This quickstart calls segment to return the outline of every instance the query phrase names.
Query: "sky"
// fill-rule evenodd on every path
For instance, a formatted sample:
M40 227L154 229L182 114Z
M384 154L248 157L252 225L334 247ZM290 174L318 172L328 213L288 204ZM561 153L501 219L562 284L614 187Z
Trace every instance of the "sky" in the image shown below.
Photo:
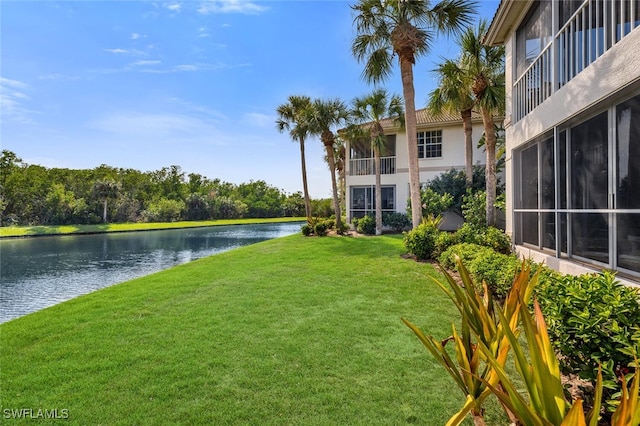
M356 0L290 1L199 0L179 1L54 1L0 0L0 147L13 152L27 164L88 170L103 164L120 168L131 168L147 172L178 164L185 174L193 173L237 184L261 179L287 193L302 191L299 145L275 128L276 110L291 94L326 99L339 98L348 103L355 97L365 95L374 89L361 78L363 66L353 58L350 48L355 33L351 5ZM424 107L430 91L437 87L432 71L441 59L457 57L459 50L453 39L442 37L435 41L429 54L419 58L414 71L417 109ZM315 137L305 143L310 194L314 199L331 197L330 173L323 159L324 148ZM479 1L478 16L491 20L500 1ZM402 94L401 78L397 69L382 86L392 93Z

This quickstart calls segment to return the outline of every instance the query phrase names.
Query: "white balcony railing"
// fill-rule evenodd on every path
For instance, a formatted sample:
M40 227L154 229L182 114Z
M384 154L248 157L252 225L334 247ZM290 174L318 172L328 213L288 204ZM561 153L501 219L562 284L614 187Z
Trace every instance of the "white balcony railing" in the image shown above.
M368 175L375 174L375 166L373 158L365 158L363 159L351 159L349 165L349 175L353 176ZM390 157L380 157L381 166L380 169L381 174L395 174L396 166L395 168L396 159L395 155Z
M547 99L553 93L568 82L633 30L640 25L640 2L636 0L585 0L581 6L560 29L550 43L538 56L518 79L513 87L514 111L514 120L518 121Z

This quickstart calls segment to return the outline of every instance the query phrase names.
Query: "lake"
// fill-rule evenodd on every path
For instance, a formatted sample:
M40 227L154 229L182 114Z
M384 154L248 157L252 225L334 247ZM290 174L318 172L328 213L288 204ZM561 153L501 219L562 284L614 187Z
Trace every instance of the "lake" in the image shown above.
M111 285L154 273L186 262L246 245L299 232L302 223L282 223L276 224L241 225L154 231L42 237L0 240L0 323L31 313L70 299Z

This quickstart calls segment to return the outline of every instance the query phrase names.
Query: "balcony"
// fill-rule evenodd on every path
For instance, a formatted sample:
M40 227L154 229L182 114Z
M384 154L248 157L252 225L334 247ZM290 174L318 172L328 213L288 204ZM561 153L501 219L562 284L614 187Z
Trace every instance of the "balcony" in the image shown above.
M514 111L514 121L520 120L597 59L628 34L640 25L640 13L637 0L586 0L559 30L547 45L515 82L513 89Z
M363 158L361 159L351 159L349 163L349 175L352 176L371 175L375 174L375 166L373 158ZM380 160L381 165L380 170L381 174L396 174L396 156L390 156L388 157L381 157Z

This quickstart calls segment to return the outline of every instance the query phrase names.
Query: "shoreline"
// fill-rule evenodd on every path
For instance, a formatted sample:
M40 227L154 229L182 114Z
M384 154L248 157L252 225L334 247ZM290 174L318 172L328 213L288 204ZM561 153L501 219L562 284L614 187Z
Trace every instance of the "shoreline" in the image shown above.
M57 225L53 226L45 225L40 226L0 227L0 240L6 239L29 238L48 237L70 235L87 235L107 233L136 232L192 228L198 228L218 226L233 225L265 224L272 223L305 222L307 218L301 217L283 217L279 218L224 219L211 221L191 221L169 222L135 223L106 224L88 225Z

